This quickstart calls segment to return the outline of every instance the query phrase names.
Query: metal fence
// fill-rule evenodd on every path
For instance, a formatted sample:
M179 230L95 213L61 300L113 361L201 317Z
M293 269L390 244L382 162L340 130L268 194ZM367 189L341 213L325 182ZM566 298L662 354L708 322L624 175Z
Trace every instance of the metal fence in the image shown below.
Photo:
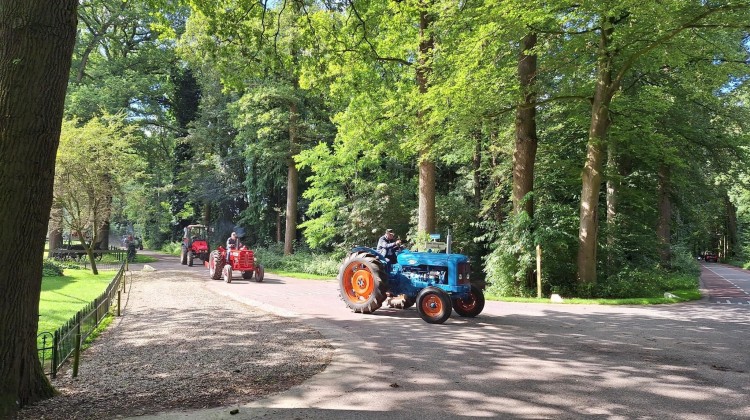
M120 267L127 257L127 250L115 248L114 247L108 250L93 250L94 258L96 263L97 269L106 270L116 269ZM81 267L85 269L89 268L91 263L84 249L59 248L50 253L51 259L68 264L73 264Z
M123 261L118 272L102 294L89 303L67 322L53 333L47 332L40 333L38 337L38 350L41 363L45 372L55 378L58 370L69 357L80 352L80 346L91 334L110 311L112 305L117 305L116 309L119 315L120 288L124 288L124 275L128 265ZM74 377L77 373L77 358L74 362Z

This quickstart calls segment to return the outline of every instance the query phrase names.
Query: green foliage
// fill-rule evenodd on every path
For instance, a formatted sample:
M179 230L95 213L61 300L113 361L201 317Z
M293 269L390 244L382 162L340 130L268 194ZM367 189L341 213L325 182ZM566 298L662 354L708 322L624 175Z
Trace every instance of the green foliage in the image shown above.
M485 260L485 268L487 275L487 293L503 296L528 296L532 294L530 273L528 269L535 260L535 252L534 239L531 233L531 221L527 213L523 212L517 216L509 218L492 244L492 250Z
M701 271L700 264L699 264L695 255L687 249L679 245L672 247L671 271L690 276L697 277L700 275Z
M163 252L170 255L180 255L182 250L182 242L171 242L163 244L159 252Z
M208 221L215 230L212 242L223 242L230 231L243 226L247 244L275 244L277 228L284 226L289 158L300 170L299 216L301 240L316 251L297 250L303 257L282 258L279 250L263 251L269 268L332 274L339 259L316 253L375 243L385 228L393 228L402 238L417 243L416 220L419 158L426 157L437 163L437 233L452 232L454 251L471 255L475 272L485 271L492 293L523 296L535 293L530 271L535 265L534 246L542 246L543 290L594 296L658 294L673 276L696 275L695 253L728 248L728 257L745 260L750 242L750 181L746 168L749 127L745 31L748 9L741 4L609 1L570 5L514 1L496 2L415 1L334 3L215 1L144 1L84 0L80 7L80 35L73 62L65 115L80 117L65 126L65 132L88 133L75 139L106 139L107 145L126 145L114 163L85 149L100 147L93 142L76 151L80 159L70 160L72 141L63 140L60 173L75 177L82 167L126 167L112 184L111 221L143 233L149 246L179 253L171 226L178 221ZM617 187L612 216L606 216L606 191L602 184L597 231L598 285L578 291L576 283L581 177L591 121L591 100L600 61L605 58L618 81L608 112L609 132L600 140L609 154L601 180ZM508 215L512 182L515 111L524 94L518 82L519 42L531 28L538 29L535 53L539 64L532 93L538 97L536 123L539 141L534 174L534 217ZM659 261L659 171L667 168L672 261ZM200 88L198 115L190 118L180 80L191 73ZM415 81L419 59L424 60L430 87L421 92ZM419 35L419 17L424 10L432 22L424 35ZM435 41L427 57L420 55L420 41ZM608 45L599 50L603 27L612 30ZM111 125L111 115L126 115Z
M64 269L65 267L61 264L55 260L45 259L43 262L43 277L63 276Z
M696 289L698 285L697 276L684 273L670 273L655 269L651 270L637 268L635 269L625 269L590 288L578 288L577 296L588 298L594 297L603 298L624 298L657 297L661 296L666 292L677 290L685 290Z
M280 246L265 248L258 248L254 249L257 260L267 269L272 270L279 270L287 272L296 272L314 274L324 276L334 277L337 275L340 262L344 259L345 253L339 252L324 254L298 250L294 254L287 256L283 256L283 248Z

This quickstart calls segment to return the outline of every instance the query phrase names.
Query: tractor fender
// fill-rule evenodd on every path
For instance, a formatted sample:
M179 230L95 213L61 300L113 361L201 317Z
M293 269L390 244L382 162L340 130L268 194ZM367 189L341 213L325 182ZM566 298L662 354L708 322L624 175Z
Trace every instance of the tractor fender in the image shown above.
M365 247L359 246L361 247L356 247L352 248L351 253L355 253L362 252L372 255L377 258L382 265L384 267L388 266L388 262L383 255L378 252L374 249L369 247Z

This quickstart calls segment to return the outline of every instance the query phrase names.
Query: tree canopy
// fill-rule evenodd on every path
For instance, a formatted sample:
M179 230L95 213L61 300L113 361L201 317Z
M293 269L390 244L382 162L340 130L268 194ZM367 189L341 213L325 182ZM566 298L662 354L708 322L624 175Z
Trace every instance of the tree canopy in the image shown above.
M239 227L246 232L246 242L264 245L283 242L286 254L304 246L326 251L373 243L385 227L392 227L417 246L427 233L452 233L461 251L472 255L476 270L501 293L527 294L536 244L549 251L544 270L545 289L598 294L627 270L674 269L676 259L712 248L729 258L743 258L743 208L746 104L748 3L661 2L657 4L621 0L592 3L548 2L438 1L269 2L221 1L145 2L120 14L117 1L91 0L79 12L84 23L74 58L67 112L85 120L110 112L123 112L141 134L132 143L145 168L138 181L126 187L120 218L130 220L154 246L178 239L180 225L200 221L215 227L217 240ZM148 10L147 19L128 19ZM132 76L121 89L124 71Z

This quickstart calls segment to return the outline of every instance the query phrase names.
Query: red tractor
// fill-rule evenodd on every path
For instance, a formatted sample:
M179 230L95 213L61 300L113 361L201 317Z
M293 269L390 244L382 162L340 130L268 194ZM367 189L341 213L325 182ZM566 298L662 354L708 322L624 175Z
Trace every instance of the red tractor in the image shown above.
M257 263L253 251L243 246L238 250L233 249L229 251L229 261L227 261L227 250L223 247L219 245L218 249L211 252L209 260L206 264L209 269L209 274L212 279L217 280L223 278L226 283L231 283L233 278L234 272L241 272L242 278L248 280L254 278L256 282L262 282L264 278L264 269L262 265Z
M193 266L193 262L196 257L202 260L204 264L209 261L208 231L207 227L203 225L188 225L184 230L180 262L184 265Z

